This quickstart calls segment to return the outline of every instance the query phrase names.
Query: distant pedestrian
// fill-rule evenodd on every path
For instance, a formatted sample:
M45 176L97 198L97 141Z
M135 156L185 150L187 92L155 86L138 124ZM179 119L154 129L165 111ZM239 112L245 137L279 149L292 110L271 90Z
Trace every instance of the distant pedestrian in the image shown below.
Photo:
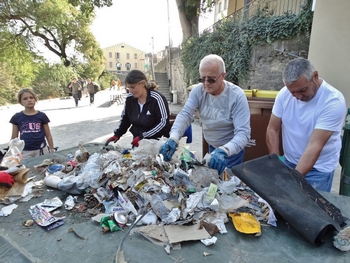
M113 79L112 78L110 85L110 91L113 87L113 90L115 90L115 85L117 84L115 80Z
M159 87L157 81L153 80L150 80L149 83L149 88L155 90L157 90L158 92Z
M80 83L79 83L82 87L82 95L86 97L87 99L88 95L88 91L86 85L87 87L87 80L83 78L81 78L80 81Z
M81 85L77 82L77 78L73 78L72 82L70 83L69 88L71 89L73 98L74 98L76 107L78 107L79 95L79 91L83 90L82 89Z
M117 80L118 91L120 91L121 83L120 79Z
M92 82L90 78L88 78L87 81L87 90L89 94L90 98L90 107L93 103L94 105L94 103L95 87L93 82Z
M46 114L42 112L35 109L35 105L38 99L36 95L33 90L29 89L21 89L18 94L18 101L24 108L24 110L13 115L9 122L12 124L12 133L11 140L18 137L26 143L22 152L22 156L23 160L33 157L45 154L54 151L53 139L50 131L49 124L50 121Z

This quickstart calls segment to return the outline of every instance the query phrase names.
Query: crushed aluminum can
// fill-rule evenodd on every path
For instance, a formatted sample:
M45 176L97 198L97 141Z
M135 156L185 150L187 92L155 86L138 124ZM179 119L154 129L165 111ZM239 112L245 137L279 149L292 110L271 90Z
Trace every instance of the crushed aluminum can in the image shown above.
M125 226L127 222L127 218L125 214L124 213L116 212L114 214L114 218L115 220L121 228L125 228L123 227Z
M77 163L76 161L71 160L67 162L65 168L65 170L69 172L71 171L76 167Z

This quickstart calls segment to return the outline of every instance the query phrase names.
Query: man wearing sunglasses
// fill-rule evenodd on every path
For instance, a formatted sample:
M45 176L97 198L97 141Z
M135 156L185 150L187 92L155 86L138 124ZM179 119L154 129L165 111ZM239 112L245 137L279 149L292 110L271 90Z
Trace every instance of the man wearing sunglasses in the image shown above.
M170 132L170 137L160 148L160 152L163 156L165 161L169 161L176 150L179 140L191 123L193 114L198 109L202 125L204 138L208 142L211 155L209 166L218 171L219 175L224 171L225 167L230 167L243 162L245 147L249 141L250 137L250 113L247 100L243 90L239 87L230 82L226 81L225 63L221 57L212 53L203 58L200 63L199 68L200 77L197 81L201 82L193 88L183 108L177 116Z

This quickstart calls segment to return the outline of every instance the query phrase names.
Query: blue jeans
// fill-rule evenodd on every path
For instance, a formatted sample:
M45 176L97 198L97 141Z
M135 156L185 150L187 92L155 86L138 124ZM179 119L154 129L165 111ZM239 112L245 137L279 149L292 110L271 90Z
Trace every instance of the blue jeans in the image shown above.
M334 174L334 171L327 173L318 171L317 169L313 168L306 174L305 178L309 183L312 187L319 191L331 192L329 191L331 191ZM287 160L283 161L287 166L292 168L295 169L296 165L292 163Z
M226 158L225 157L226 163L226 167L229 168L230 168L238 164L244 163L243 162L245 151L245 147L243 150L236 154L230 156ZM211 145L209 145L209 151L210 153L216 149Z

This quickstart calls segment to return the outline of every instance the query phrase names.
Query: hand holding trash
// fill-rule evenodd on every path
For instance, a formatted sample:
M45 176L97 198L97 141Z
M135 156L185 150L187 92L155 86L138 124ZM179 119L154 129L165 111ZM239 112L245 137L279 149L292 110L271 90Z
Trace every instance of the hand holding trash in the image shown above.
M138 137L135 137L131 143L133 146L134 147L138 147L139 146L139 142L142 138L139 137L141 136L136 136Z
M159 152L159 153L163 155L164 159L164 161L170 161L171 158L175 152L178 144L173 138L170 138L160 147Z
M119 137L115 135L111 137L106 141L105 146L107 146L112 140L115 144L119 139Z
M4 186L8 188L11 188L12 184L13 186L14 181L13 177L9 174L7 172L1 171L0 171L0 186Z
M221 147L217 148L211 153L211 158L209 163L209 167L217 170L219 175L221 175L225 168L226 167L226 163L225 158L228 157L228 152Z

